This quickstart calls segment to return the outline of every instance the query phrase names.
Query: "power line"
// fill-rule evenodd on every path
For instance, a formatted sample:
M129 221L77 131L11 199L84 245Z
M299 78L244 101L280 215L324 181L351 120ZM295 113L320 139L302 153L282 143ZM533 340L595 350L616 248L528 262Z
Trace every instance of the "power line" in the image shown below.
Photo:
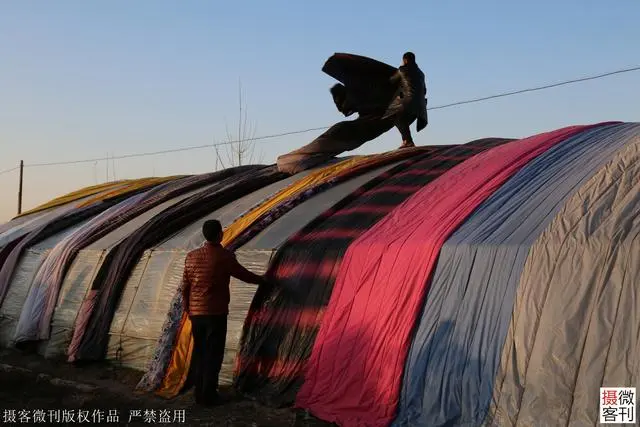
M330 126L319 127L260 136L241 140L235 140L224 142L156 151L117 156L55 162L28 164L24 167L37 167L89 163L102 161L140 157L180 152L229 145L236 143L250 141L258 141L280 137L328 129ZM494 95L460 101L427 108L427 110L436 110L485 101L498 98L511 96L524 93L549 89L552 88L606 77L640 70L640 66L627 68L596 75L558 82L530 88L496 94ZM17 169L17 167L7 171L1 172L0 175Z
M267 139L303 133L320 130L324 130L328 128L328 126L324 127L312 128L302 130L279 133L244 139L217 143L163 150L159 151L131 154L127 155L115 156L69 161L29 164L24 167L35 167L46 166L63 165L83 163L88 163L116 159L121 159L163 154L200 149L234 144L234 143Z
M498 94L469 100L452 103L430 108L429 110L441 109L450 107L478 102L504 97L530 92L542 90L585 81L594 80L614 75L640 70L640 66L628 68L591 76L554 83L541 86Z
M0 175L4 175L4 174L12 172L20 168L18 167L13 167L13 168L1 171L0 170Z

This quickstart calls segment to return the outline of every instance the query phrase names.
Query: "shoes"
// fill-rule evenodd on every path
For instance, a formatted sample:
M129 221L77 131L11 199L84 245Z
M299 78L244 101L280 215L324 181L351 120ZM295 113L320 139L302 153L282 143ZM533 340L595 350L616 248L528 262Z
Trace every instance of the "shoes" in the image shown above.
M400 149L405 148L411 148L415 147L415 144L413 142L407 141L403 141L402 145L399 147Z

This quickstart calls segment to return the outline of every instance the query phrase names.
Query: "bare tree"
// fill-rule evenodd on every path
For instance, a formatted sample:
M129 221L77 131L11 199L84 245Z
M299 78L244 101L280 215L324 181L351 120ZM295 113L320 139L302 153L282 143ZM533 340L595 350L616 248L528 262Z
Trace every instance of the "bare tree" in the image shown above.
M239 109L237 129L237 135L231 133L228 124L225 124L226 132L226 144L222 146L226 155L227 166L220 155L220 146L215 146L217 158L216 169L219 162L223 168L251 164L256 160L261 163L263 156L262 152L256 159L256 144L255 140L256 128L255 122L248 121L248 112L245 104L243 98L241 81L239 81Z

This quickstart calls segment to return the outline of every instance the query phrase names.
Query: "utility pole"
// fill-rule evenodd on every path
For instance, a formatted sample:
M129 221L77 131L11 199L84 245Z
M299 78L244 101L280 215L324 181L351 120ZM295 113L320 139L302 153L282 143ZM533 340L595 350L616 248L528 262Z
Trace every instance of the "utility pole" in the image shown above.
M241 136L242 112L242 92L241 81L239 78L239 110L238 137L238 166L242 166L242 144L241 140L242 140Z
M23 184L23 179L24 161L22 160L20 161L19 174L19 180L18 201L18 214L19 216L22 212L22 206Z

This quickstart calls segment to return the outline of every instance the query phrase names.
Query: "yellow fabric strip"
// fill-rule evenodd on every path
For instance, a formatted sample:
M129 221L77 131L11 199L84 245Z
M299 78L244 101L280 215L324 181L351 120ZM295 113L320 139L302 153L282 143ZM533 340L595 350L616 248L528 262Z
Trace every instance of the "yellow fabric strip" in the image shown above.
M192 325L187 314L183 313L178 331L177 338L172 353L169 366L160 386L156 392L157 395L166 399L175 398L183 387L188 375L193 349Z
M333 165L317 170L277 193L262 204L244 216L239 218L230 225L224 232L222 244L226 246L264 214L284 201L302 192L315 185L320 184L347 172L387 161L396 157L401 158L408 157L408 155L422 152L427 148L415 148L400 152L396 150L378 155L368 156L357 156ZM176 342L166 374L156 394L167 399L177 396L185 384L189 370L193 346L193 341L191 331L191 323L187 315L183 315Z
M59 197L22 213L14 218L19 218L28 215L44 211L90 197L87 201L81 203L76 207L83 207L95 202L116 196L122 195L135 190L179 178L180 176L170 176L172 177L152 178L146 178L130 180L123 180L95 185L78 190Z
M265 213L285 200L307 189L308 187L322 183L348 169L353 167L364 159L361 155L320 169L310 174L277 193L250 212L234 221L224 232L222 244L225 246ZM165 398L172 398L178 395L185 383L189 370L193 345L191 330L191 323L187 315L183 315L175 346L172 352L171 361L162 383L155 394Z
M77 201L78 200L91 196L104 191L108 191L114 188L122 186L124 182L120 181L118 182L114 182L102 184L84 188L67 194L54 199L50 201L18 215L14 218L19 218L28 215L46 210Z
M78 208L85 207L94 203L107 199L124 195L128 193L170 181L178 178L173 176L172 177L152 178L147 178L132 180L110 190L100 193L77 205Z

